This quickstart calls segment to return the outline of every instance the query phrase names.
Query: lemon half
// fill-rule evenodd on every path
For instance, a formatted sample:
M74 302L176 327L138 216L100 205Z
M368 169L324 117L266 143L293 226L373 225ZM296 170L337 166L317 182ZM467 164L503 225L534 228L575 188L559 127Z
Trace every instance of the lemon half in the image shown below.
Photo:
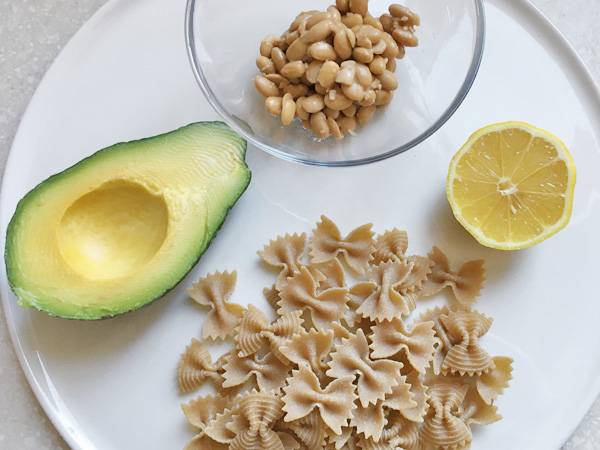
M576 173L574 161L568 149L562 141L551 133L523 122L506 122L489 125L475 132L453 158L449 167L446 186L447 197L457 220L484 246L504 250L515 250L530 247L552 236L568 224L572 211Z

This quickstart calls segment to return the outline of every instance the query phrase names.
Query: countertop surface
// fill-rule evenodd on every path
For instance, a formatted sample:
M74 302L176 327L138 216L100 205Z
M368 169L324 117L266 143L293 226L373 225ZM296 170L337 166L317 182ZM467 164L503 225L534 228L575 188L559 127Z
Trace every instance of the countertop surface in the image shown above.
M19 122L35 89L46 70L68 40L93 13L103 4L106 0L0 0L0 166L4 165ZM48 420L28 386L13 350L4 319L3 313L0 317L0 449L21 450L30 449L43 450L68 448ZM600 2L596 0L532 0L552 20L571 42L587 64L596 80L600 83ZM600 399L598 399L589 413L564 448L570 450L594 450L600 448Z

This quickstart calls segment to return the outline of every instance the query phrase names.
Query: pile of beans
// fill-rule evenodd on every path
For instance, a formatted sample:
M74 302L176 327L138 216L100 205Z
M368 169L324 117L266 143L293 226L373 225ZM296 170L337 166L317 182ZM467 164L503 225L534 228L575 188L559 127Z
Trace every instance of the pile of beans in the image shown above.
M368 123L378 107L383 107L391 101L398 84L395 74L396 59L404 57L406 47L418 46L418 40L414 33L420 22L419 16L402 5L394 4L389 7L389 13L376 18L368 13L368 0L336 0L336 4L325 11L307 11L299 14L281 37L269 36L260 43L260 54L255 62L262 74L255 78L256 90L265 97L265 107L269 113L279 116L283 125L290 125L296 116L301 120L305 128L311 130L317 138L323 139L332 136L341 140L346 134L353 134L358 126Z

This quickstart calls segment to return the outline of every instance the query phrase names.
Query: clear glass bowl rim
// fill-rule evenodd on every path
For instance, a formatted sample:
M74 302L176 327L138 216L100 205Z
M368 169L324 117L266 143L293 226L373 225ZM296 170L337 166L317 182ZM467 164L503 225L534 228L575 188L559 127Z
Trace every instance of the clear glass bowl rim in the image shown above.
M185 44L189 60L196 80L209 103L229 126L253 145L266 152L279 158L289 161L308 165L328 167L341 167L356 166L378 162L397 155L413 148L430 137L442 127L453 115L463 102L471 89L479 71L484 52L486 29L485 12L483 0L473 0L476 11L476 37L474 50L467 74L458 92L449 106L433 124L418 136L406 143L392 150L366 158L340 161L332 161L311 159L294 156L262 142L236 122L221 104L212 90L205 76L198 58L195 43L195 11L196 3L202 0L187 0L185 16Z

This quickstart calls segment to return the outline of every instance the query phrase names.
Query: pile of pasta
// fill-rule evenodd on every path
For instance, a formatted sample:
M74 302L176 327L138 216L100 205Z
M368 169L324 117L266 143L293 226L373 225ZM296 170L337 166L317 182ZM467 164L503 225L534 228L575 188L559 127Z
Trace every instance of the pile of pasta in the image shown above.
M246 308L231 302L237 273L219 272L206 276L188 290L192 300L210 309L202 328L202 340L193 339L182 355L177 374L181 392L191 392L206 382L214 383L216 395L201 396L182 406L183 412L197 433L186 448L190 450L261 450L318 449L409 450L469 448L472 440L472 426L489 424L500 419L495 402L508 385L512 370L512 359L488 354L478 342L492 326L492 319L472 308L486 280L483 261L470 261L453 271L445 254L435 246L427 256L407 255L408 233L394 228L376 237L370 224L358 227L344 237L332 220L322 216L309 241L306 234L287 234L270 241L259 254L265 264L279 270L275 283L263 291L274 312L272 322L262 310L250 305ZM419 298L431 296L448 287L453 295L447 306L432 308L408 322ZM213 362L206 341L229 339L235 343L230 351Z

